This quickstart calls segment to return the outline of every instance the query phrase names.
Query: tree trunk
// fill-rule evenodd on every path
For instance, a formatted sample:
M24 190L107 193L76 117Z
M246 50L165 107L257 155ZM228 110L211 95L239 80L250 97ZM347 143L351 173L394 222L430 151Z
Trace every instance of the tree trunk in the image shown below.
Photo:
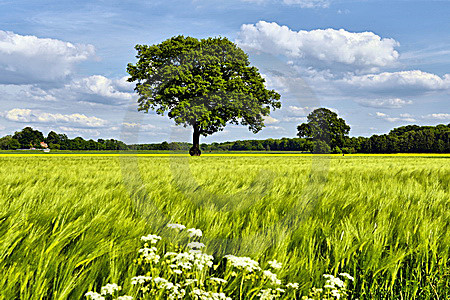
M199 146L200 134L200 129L196 122L193 127L194 128L193 135L193 147L189 150L189 154L192 156L199 156L201 155L200 144Z

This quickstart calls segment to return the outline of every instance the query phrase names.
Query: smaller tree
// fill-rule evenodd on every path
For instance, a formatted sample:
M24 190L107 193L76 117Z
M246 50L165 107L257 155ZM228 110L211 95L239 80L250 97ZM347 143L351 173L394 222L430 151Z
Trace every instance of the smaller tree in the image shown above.
M314 142L314 144L313 153L320 154L329 154L331 151L330 146L325 142L321 140L318 140Z
M12 138L10 135L7 135L7 136L0 138L0 149L5 150L10 150L20 148L20 144L17 140Z
M350 128L342 118L339 118L337 114L326 108L320 108L311 112L307 117L308 122L302 124L297 127L298 131L298 136L301 138L308 138L317 141L324 141L330 148L341 147L344 145L345 137L349 134Z
M14 139L18 140L22 148L28 148L28 147L37 145L41 142L44 141L44 137L41 131L35 130L30 127L25 127L22 131L16 132L15 133L13 137Z

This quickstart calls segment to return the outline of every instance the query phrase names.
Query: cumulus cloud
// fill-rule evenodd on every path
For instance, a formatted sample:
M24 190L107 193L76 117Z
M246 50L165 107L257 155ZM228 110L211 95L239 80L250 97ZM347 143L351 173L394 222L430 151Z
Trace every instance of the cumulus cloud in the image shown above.
M75 65L91 58L95 55L95 50L94 46L87 44L75 44L55 39L45 38L41 38L34 36L27 36L16 34L12 32L0 30L0 83L25 84L30 83L51 82L61 80L72 74Z
M406 105L412 104L412 100L406 100L398 98L393 98L389 99L364 99L356 100L356 102L362 106L368 107L379 108L401 108L405 106Z
M124 92L118 89L123 89L129 87L123 81L122 79L116 80L112 80L106 77L99 75L93 75L88 77L74 80L64 87L68 90L77 93L91 95L95 95L108 98L113 98L123 100L128 100L132 99L132 94L128 92Z
M405 122L416 122L416 120L412 115L405 113L399 115L401 116L397 117L393 117L387 114L379 112L375 112L377 113L375 115L379 118L383 119L389 122L400 122L398 121Z
M375 90L387 90L405 88L412 90L442 90L450 88L450 74L447 74L442 77L437 75L417 70L413 70L411 71L385 72L377 74L357 75L351 75L343 79L343 82L349 85L361 88Z
M450 114L448 113L432 113L434 114L429 114L422 117L428 119L445 120L450 120Z
M257 24L243 24L239 33L237 41L239 45L246 49L264 52L268 52L274 55L284 55L291 58L301 60L305 64L310 63L317 67L328 68L336 64L357 67L363 69L370 69L389 66L395 64L400 54L394 49L400 44L393 39L387 38L382 38L372 32L360 32L362 33L349 32L343 29L338 30L332 29L320 29L308 31L303 30L297 31L292 30L286 26L282 26L274 22L259 21Z
M83 114L76 113L72 114L49 113L36 110L15 108L5 112L2 114L4 118L10 121L28 123L40 123L59 124L63 123L72 125L78 127L91 127L96 128L105 127L108 123L107 121L100 118L94 117L96 116L89 117Z
M28 86L30 87L26 87L19 92L18 96L22 99L26 99L36 101L57 101L57 98L53 95L42 89L38 87L32 86Z
M289 106L287 111L288 115L293 116L301 117L305 117L309 114L314 110L318 108L319 107L305 107Z
M145 130L156 129L157 127L151 124L144 124L132 123L124 122L120 125L123 127L127 129L133 128L131 129Z
M280 122L279 120L270 116L265 116L263 117L264 119L264 123L267 125L272 124L276 124Z
M92 136L100 136L100 131L95 129L83 128L72 127L64 126L60 126L58 127L60 131L65 133L69 133L73 135L81 135L88 134Z

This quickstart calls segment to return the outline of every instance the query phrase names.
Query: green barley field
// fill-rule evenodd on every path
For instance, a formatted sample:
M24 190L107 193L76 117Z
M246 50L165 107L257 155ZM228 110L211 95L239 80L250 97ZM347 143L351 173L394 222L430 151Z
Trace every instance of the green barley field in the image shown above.
M323 285L323 274L349 273L356 278L349 288L353 299L449 299L450 295L450 156L213 156L193 158L173 155L163 156L67 156L14 156L2 155L0 161L0 299L85 299L84 294L111 282L121 284L125 293L132 289L129 278L137 274L138 266L133 262L141 245L140 237L152 233L170 241L173 237L166 227L167 223L178 223L203 230L202 242L206 245L205 252L219 258L227 254L251 257L261 263L275 259L283 264L277 275L285 282L299 282L298 299L313 287Z

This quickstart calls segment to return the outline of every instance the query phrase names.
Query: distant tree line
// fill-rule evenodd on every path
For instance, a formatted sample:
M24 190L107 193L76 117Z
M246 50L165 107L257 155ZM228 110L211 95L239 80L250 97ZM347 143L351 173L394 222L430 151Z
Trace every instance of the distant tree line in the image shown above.
M450 124L442 125L428 126L409 125L396 128L392 130L387 134L368 137L354 137L344 136L333 142L311 137L256 140L241 140L221 143L201 144L201 149L206 152L213 151L294 151L326 153L450 153ZM137 151L148 150L160 150L187 151L192 147L192 143L180 142L167 142L148 144L139 144L127 145L123 142L113 139L84 140L81 136L70 140L65 134L58 134L52 131L45 138L41 131L26 127L22 131L0 138L0 150L19 149L40 148L40 142L46 142L50 149L67 150L133 150Z
M42 147L40 143L45 142L50 149L65 150L128 150L128 146L124 143L120 141L112 139L85 140L81 137L77 137L73 139L68 138L66 134L58 134L52 130L45 138L42 132L35 130L30 127L27 127L22 130L17 132L13 135L8 135L4 137L0 138L0 149L4 150L17 149L27 149L34 148L39 149Z

